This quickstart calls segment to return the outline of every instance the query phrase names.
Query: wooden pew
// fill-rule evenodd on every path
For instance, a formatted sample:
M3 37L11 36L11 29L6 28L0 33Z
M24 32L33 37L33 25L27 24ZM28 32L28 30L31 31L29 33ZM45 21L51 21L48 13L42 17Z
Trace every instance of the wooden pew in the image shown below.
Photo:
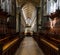
M33 38L37 41L37 42L40 48L42 48L43 52L44 50L45 55L60 55L60 39L58 38L56 38L57 34L56 37L55 35L43 33L40 34L42 35L39 34ZM54 35L55 37L54 39Z
M13 45L17 44L17 43L19 39L20 38L17 38L13 39L13 40L9 42L4 45L2 51L4 52L1 54L5 54ZM12 48L11 52L13 50Z
M41 39L40 40L42 44L42 47L45 49L43 49L46 55L59 55L60 53L59 52L60 50L57 44L55 43L50 42L47 40L43 38Z
M23 38L20 38L19 35L15 34L14 35L12 34L9 35L11 36L7 35L5 36L7 37L0 39L0 55L14 55L15 52L19 46L21 41L22 41Z

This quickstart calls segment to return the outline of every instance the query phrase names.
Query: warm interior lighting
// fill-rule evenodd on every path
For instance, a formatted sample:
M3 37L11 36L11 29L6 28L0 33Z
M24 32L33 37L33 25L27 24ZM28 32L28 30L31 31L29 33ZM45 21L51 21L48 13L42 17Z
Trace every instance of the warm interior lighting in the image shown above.
M25 20L26 24L30 25L28 26L32 25L32 23L35 18L36 14L36 8L35 7L32 3L29 3L25 4L22 8L22 13Z
M53 18L55 19L51 22L53 22L53 27L55 27L56 22L56 18Z
M50 26L52 30L55 26L56 22L56 18L53 19L55 20L50 19Z

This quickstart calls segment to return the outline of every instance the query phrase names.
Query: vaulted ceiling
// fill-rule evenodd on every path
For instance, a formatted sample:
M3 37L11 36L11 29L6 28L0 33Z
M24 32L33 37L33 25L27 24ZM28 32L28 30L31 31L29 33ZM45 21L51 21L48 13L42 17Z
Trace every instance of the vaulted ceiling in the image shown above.
M40 4L40 0L17 0L18 4L22 6L27 3L29 2L36 6L39 6Z
M34 24L34 20L36 17L36 8L34 8L40 5L40 0L16 0L18 5L18 6L22 7L22 11L24 18L26 22L26 24L32 25L33 22Z
M34 7L32 3L28 3L26 4L22 7L22 12L24 17L26 21L26 23L27 23L31 24L36 15L36 11L35 6Z
M32 18L33 12L35 12L36 9L35 8L31 3L28 3L22 7L23 14L24 12L26 17L24 18Z

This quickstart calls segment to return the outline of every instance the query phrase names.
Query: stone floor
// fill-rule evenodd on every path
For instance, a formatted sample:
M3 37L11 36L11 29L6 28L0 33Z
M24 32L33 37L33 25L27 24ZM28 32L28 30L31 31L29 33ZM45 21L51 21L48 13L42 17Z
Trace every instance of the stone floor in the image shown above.
M20 46L17 50L15 54L16 55L44 55L42 51L38 46L38 45L35 40L31 37L25 37L23 41L22 41Z

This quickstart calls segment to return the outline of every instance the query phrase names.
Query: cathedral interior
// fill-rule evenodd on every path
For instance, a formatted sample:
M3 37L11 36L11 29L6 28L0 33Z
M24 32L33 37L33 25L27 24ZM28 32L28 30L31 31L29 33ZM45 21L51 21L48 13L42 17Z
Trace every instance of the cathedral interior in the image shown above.
M0 55L60 55L60 0L0 0Z

